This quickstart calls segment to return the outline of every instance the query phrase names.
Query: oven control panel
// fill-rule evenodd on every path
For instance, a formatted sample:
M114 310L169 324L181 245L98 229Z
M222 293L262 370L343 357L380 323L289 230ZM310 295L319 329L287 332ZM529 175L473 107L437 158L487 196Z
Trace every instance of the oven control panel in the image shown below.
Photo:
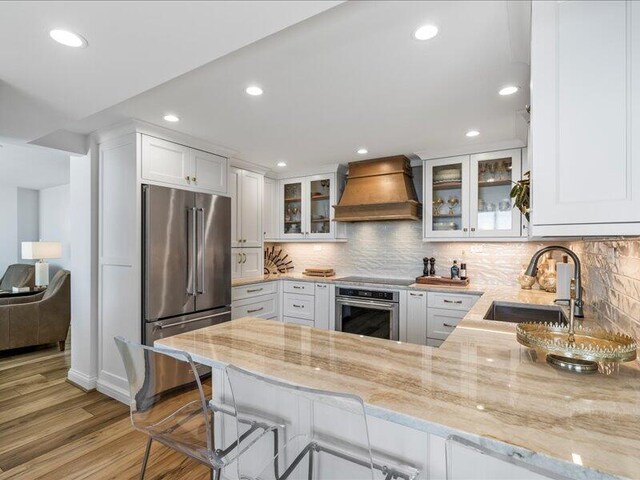
M338 288L338 296L349 297L365 298L377 300L382 300L394 302L398 302L398 293L390 291L382 291L366 290L354 288Z

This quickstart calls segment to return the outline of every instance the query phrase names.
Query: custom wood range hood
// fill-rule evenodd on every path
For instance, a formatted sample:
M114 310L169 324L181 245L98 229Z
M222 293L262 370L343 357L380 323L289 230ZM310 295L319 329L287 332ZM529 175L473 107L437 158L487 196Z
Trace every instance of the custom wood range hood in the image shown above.
M403 155L389 157L349 163L349 170L346 186L338 205L334 206L335 211L334 220L346 222L394 220L421 220L422 206L418 200L412 178L412 173L409 159Z

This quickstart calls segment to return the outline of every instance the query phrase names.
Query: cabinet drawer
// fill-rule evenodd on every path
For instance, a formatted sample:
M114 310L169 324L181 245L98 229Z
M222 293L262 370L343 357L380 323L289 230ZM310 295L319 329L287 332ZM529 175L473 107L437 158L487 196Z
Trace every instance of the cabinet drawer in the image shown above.
M287 293L284 293L283 310L283 315L286 317L291 317L309 320L314 320L314 296L310 295L303 295ZM313 287L313 282L308 284Z
M437 348L441 346L444 341L442 340L427 338L426 345L428 346Z
M290 317L285 316L283 320L284 320L284 323L295 324L311 327L314 327L314 321L300 318Z
M232 293L232 301L234 302L237 300L275 293L277 292L277 282L275 281L261 283L234 287L233 286Z
M314 290L315 284L311 282L288 281L284 281L284 292L287 293L301 294L314 295Z
M250 299L246 299L232 304L232 319L247 317L272 318L277 317L277 295L273 294Z
M466 312L462 311L450 310L445 309L427 308L427 338L445 340L459 322L465 316Z
M469 311L479 297L475 295L457 294L452 294L436 292L428 292L428 308L437 308L454 310Z

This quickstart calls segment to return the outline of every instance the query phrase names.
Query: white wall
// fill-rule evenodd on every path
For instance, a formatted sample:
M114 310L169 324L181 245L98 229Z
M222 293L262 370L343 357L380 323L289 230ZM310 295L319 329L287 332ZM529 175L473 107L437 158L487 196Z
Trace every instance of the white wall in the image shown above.
M10 186L0 186L0 278L8 266L15 263L34 263L33 261L21 259L21 242L38 240L39 228L39 214L38 191Z
M21 246L22 242L39 241L39 191L37 190L22 188L17 188L17 257L20 263L35 263L35 260L25 260L21 259Z
M17 215L17 187L0 187L0 278L4 273L8 265L16 263L17 259L18 240Z
M70 206L69 211L73 220L70 231L70 239L73 246L73 254L71 260L71 368L68 373L69 380L88 390L96 388L98 365L98 259L97 255L98 207L98 170L97 152L95 146L87 156L79 157L72 156L70 162Z
M50 276L53 276L60 268L70 269L71 254L70 241L70 220L69 207L70 189L69 184L65 184L40 190L39 201L39 210L40 214L39 223L39 230L40 240L45 241L58 241L62 243L62 258L48 260L50 267Z

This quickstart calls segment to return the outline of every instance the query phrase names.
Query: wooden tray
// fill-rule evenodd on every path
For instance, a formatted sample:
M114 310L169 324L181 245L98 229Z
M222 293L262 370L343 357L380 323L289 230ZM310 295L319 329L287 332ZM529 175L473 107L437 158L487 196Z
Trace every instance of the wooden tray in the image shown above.
M303 275L314 277L323 277L321 278L331 277L335 275L335 271L332 269L306 269L303 271Z
M447 278L441 277L437 277L421 276L416 278L416 283L421 284L433 285L450 286L465 286L469 285L469 277L464 280Z

